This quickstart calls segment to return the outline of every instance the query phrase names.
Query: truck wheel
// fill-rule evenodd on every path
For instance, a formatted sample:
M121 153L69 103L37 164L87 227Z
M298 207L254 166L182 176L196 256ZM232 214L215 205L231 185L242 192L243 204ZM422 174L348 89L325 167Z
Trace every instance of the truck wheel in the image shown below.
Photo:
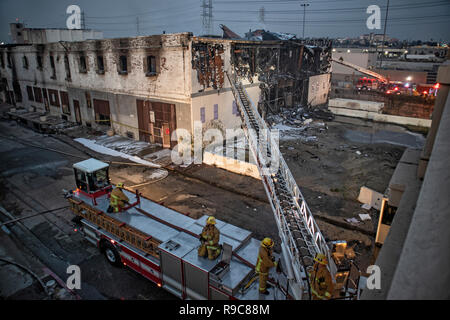
M103 252L107 261L112 265L115 266L121 266L121 259L119 254L116 248L112 245L107 242L105 242L103 246Z

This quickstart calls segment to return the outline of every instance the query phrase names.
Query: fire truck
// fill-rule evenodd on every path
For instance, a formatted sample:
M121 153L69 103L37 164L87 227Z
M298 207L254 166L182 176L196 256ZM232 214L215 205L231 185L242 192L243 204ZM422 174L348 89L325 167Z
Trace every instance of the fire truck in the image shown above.
M73 221L80 232L101 251L112 265L129 267L181 299L241 299L245 300L270 299L311 299L309 273L313 267L316 254L321 253L327 256L329 263L328 267L334 279L336 296L340 299L356 299L364 287L364 278L354 260L354 256L348 254L346 241L327 242L320 231L301 192L272 137L264 145L269 151L263 153L258 143L267 127L241 83L227 73L243 124L243 127L262 179L275 219L281 241L281 254L274 254L279 263L277 270L270 270L269 281L273 287L267 296L259 294L255 265L261 241L253 237L251 232L218 219L216 226L220 231L221 254L215 260L199 257L200 235L207 219L206 215L195 219L143 197L138 190L122 190L132 202L115 213L108 212L112 187L109 177L109 165L94 158L82 161L73 165L77 189L65 193L75 217ZM278 162L273 172L267 171L270 160ZM352 270L356 271L357 277L350 277Z

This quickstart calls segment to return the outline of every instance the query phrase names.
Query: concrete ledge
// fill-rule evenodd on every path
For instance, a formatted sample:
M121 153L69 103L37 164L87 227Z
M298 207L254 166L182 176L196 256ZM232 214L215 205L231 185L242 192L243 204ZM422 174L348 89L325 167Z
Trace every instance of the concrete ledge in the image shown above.
M256 179L261 179L257 166L254 164L245 162L235 159L226 157L206 151L205 151L203 155L203 163L221 168L228 171L239 174L249 176Z
M351 117L353 117L371 120L378 122L390 123L402 125L408 125L426 128L431 128L431 120L427 119L397 116L384 114L380 114L373 112L367 111L342 108L331 107L329 106L328 108L333 114Z
M384 106L383 102L370 101L350 99L336 98L334 99L330 99L328 105L332 107L340 108L344 108L354 110L370 111L371 112L380 113Z

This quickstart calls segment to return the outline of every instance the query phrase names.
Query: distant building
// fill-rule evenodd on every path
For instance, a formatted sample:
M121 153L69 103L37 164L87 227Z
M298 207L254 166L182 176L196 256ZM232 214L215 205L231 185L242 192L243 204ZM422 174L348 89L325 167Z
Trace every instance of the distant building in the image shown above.
M99 39L103 39L103 32L89 29L80 29L46 28L25 28L22 23L10 23L10 28L12 40L14 44L39 44L63 41L71 42L74 41L81 41Z

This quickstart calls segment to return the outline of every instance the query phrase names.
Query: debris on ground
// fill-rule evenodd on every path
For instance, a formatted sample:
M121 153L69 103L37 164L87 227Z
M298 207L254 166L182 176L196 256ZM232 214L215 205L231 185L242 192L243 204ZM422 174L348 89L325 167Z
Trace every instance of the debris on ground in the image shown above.
M304 142L313 142L317 141L317 134L324 132L329 129L323 120L329 121L335 118L326 116L327 112L318 108L313 109L300 106L295 108L283 109L278 114L271 114L267 116L266 121L271 129L276 129L280 131L280 140L287 140L298 139Z
M370 221L371 219L370 215L368 214L359 214L359 216L362 221L366 221L366 220Z
M146 165L150 167L152 167L157 168L161 166L159 165L146 160L144 160L136 156L134 156L121 152L112 149L101 145L99 144L94 140L87 139L83 138L76 138L78 139L74 139L74 141L78 142L88 148L99 153L105 154L116 157L120 157L126 159L128 159L134 162Z
M351 217L353 218L349 218L345 219L344 220L353 225L357 225L361 223L358 219Z

